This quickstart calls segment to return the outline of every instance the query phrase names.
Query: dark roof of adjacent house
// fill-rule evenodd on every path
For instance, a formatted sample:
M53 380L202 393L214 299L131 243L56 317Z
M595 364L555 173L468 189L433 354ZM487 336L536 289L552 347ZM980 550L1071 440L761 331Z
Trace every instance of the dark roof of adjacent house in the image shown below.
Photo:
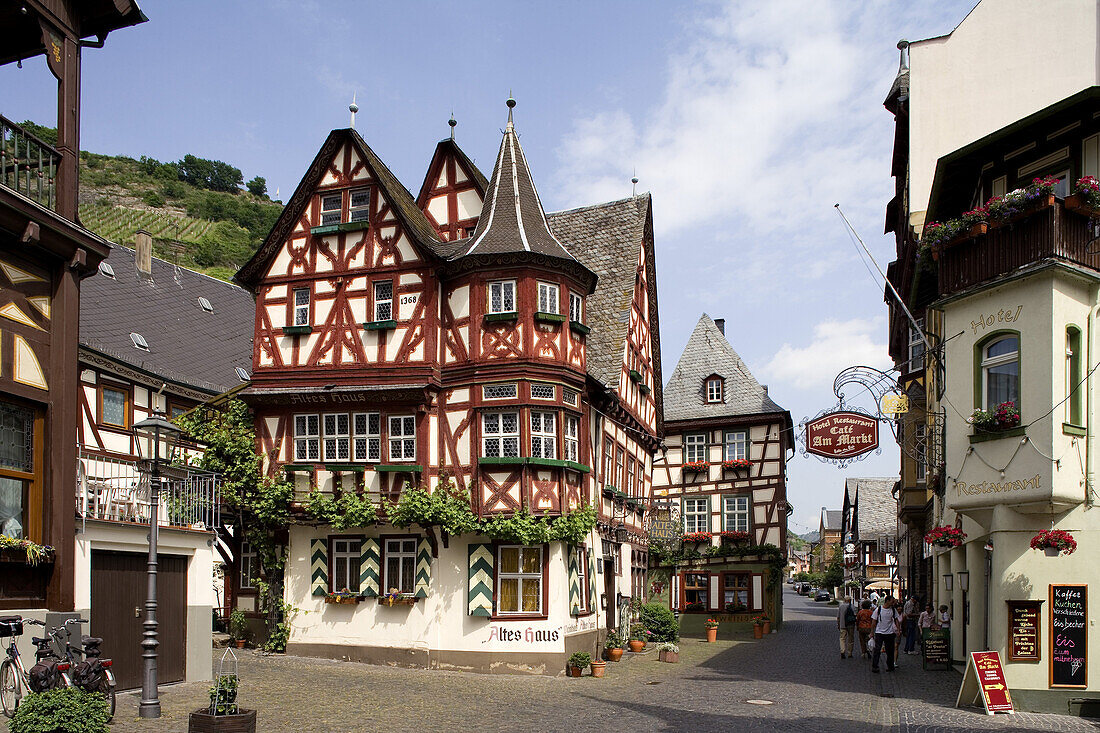
M212 394L219 394L241 384L236 367L251 373L253 325L255 307L252 295L244 289L153 257L151 277L140 274L136 268L134 250L114 245L106 261L115 275L109 278L102 270L81 283L79 342L81 346L154 376ZM138 334L148 345L148 351L135 347L131 333ZM212 309L209 313L199 298L205 299Z
M843 512L840 510L827 510L823 510L823 530L833 530L838 531L842 529L842 518Z
M894 485L899 479L895 477L851 477L845 479L846 504L856 506L856 536L862 539L875 539L880 535L886 534L893 535L897 526L897 504L892 492Z
M758 382L711 318L705 312L699 320L674 371L665 387L664 419L668 421L734 417L772 413L784 414L790 422L790 414L771 399L766 388ZM707 403L705 380L714 373L724 378L724 401Z

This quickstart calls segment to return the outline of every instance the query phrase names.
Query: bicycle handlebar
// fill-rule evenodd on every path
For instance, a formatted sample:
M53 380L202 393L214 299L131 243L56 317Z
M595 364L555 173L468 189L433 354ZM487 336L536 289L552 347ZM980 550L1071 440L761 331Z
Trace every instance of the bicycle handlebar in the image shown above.
M80 618L75 618L73 619L69 619L64 622L65 625L74 624L86 624L90 623L88 620Z
M46 625L44 621L33 619L24 619L23 622L28 625L36 625L45 627Z

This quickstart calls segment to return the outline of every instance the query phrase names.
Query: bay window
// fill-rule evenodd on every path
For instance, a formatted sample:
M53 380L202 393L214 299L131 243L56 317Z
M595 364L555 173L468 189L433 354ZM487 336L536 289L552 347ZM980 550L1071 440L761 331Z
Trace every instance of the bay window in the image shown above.
M1019 378L1020 374L1019 353L1019 343L1017 335L1007 335L996 338L981 349L981 358L982 408L989 411L995 410L997 406L1005 402L1013 402L1019 408Z
M559 287L555 284L539 282L538 285L538 311L546 313L558 314L559 310Z
M549 412L531 411L531 442L532 446L531 457L538 458L552 459L556 458L556 420L555 413Z
M513 313L516 311L515 294L515 281L500 281L490 282L488 286L489 292L488 313Z

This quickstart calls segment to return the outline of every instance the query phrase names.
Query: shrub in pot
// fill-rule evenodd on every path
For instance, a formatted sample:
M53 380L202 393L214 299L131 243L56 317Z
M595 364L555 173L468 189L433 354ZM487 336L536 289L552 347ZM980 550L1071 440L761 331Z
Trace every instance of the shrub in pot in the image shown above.
M238 608L231 613L229 619L229 629L230 639L235 642L238 648L243 647L249 633L247 619L243 611Z
M624 642L620 633L616 630L609 633L604 645L606 658L610 661L616 662L620 661L624 652Z
M590 665L591 661L591 655L586 652L576 652L571 655L567 661L567 665L569 669L570 676L575 677L580 677L584 669Z
M679 647L675 644L671 642L665 642L657 646L659 662L678 663L679 659Z
M641 605L637 608L638 621L649 633L646 640L656 642L676 642L679 638L679 624L673 612L667 607L658 603L648 603Z

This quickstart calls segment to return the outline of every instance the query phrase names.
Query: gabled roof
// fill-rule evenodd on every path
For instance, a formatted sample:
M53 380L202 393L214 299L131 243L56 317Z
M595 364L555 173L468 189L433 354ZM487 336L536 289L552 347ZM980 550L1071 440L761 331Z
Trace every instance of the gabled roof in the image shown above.
M822 521L823 529L829 531L840 531L842 527L842 518L843 512L840 510L823 510L822 515Z
M766 390L753 376L745 364L710 317L704 313L697 324L665 389L664 420L668 421L734 417L773 413L781 414L790 423L789 413L773 401ZM707 403L705 391L705 378L715 373L725 375L724 401L719 403Z
M478 223L465 250L461 251L460 256L526 252L573 261L577 260L555 236L549 225L511 119L510 113Z
M261 278L266 268L306 209L313 194L336 154L346 142L352 144L371 170L376 181L410 239L431 255L439 256L434 249L440 242L434 229L410 193L353 128L332 130L270 232L255 254L234 276L234 281L246 286L252 286Z
M432 174L436 169L436 163L444 156L452 153L468 173L473 184L483 198L488 187L488 181L480 170L452 138L445 138L438 143L426 172L425 178L416 199L417 204L423 208L436 178Z
M240 367L250 374L252 365L252 342L255 307L252 295L244 289L156 258L152 259L152 277L143 276L137 273L134 250L115 245L105 261L113 269L114 279L100 272L81 283L79 343L82 347L157 377L215 395L242 384L234 368ZM148 343L149 351L137 349L131 340L130 333L138 333ZM206 312L198 300L205 297L214 311Z
M856 506L856 537L867 540L874 539L883 534L893 535L897 526L897 503L891 491L899 478L895 477L854 477L845 479L846 504Z

